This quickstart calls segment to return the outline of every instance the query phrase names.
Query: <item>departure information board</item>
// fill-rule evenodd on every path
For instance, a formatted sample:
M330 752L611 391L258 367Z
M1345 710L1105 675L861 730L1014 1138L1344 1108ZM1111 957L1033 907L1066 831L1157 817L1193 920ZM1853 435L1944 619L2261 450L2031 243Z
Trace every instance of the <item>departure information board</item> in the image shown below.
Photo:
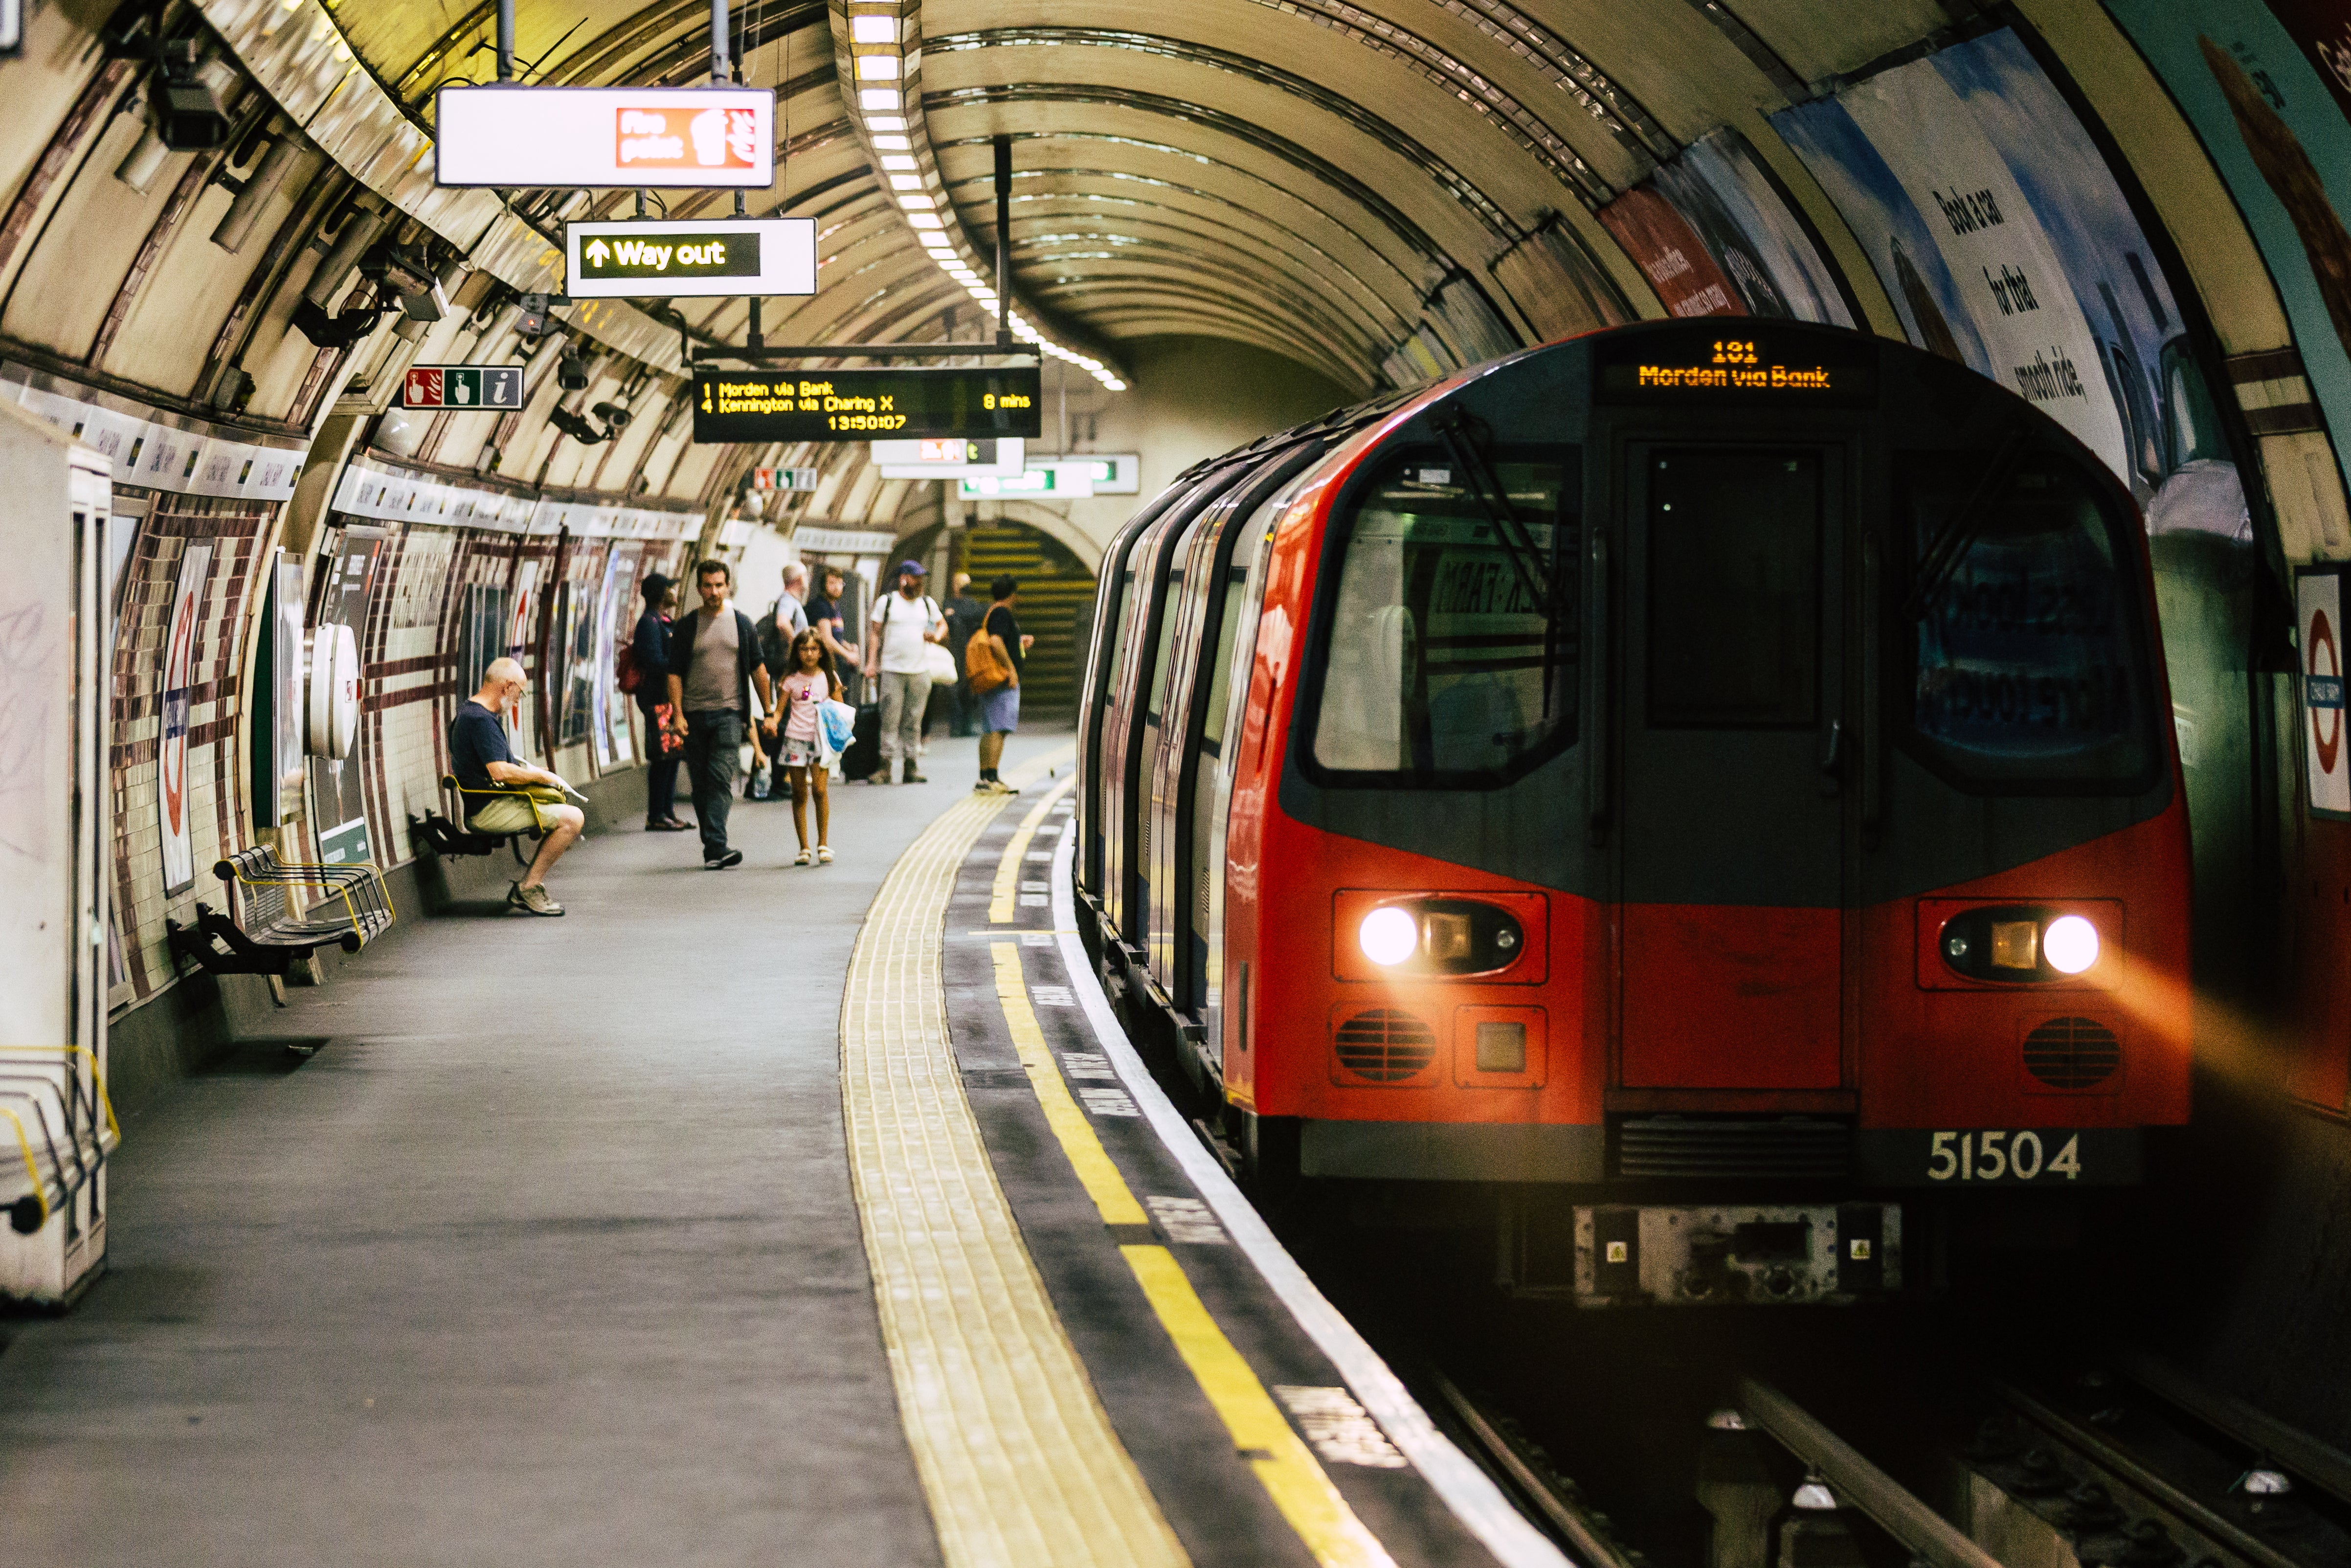
M1703 323L1625 336L1596 350L1597 392L1606 402L1760 402L1794 405L1850 406L1875 402L1878 392L1876 348L1865 336L1823 329L1785 329L1746 319L1715 318Z
M699 370L695 382L694 439L698 443L871 441L878 438L1040 436L1040 369L1033 366L822 371L768 371Z

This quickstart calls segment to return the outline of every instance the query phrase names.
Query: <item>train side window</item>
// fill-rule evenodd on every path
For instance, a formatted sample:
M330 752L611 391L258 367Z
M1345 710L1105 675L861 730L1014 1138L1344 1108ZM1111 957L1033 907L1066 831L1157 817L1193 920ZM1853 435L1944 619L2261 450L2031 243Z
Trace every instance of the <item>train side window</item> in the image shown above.
M2058 455L2028 456L2001 486L1961 515L1994 459L1990 453L1907 455L1897 462L1897 494L1912 575L1912 618L1896 628L1911 644L1909 742L1933 768L1959 783L2132 792L2151 783L2162 758L2155 722L2150 640L2144 621L2135 526L2097 484ZM1918 563L1940 539L1949 568L1938 580L1917 580Z
M1203 747L1221 753L1228 710L1231 684L1237 674L1244 682L1248 677L1246 666L1236 671L1238 634L1245 616L1253 629L1263 590L1260 559L1271 519L1287 505L1292 486L1287 486L1247 519L1231 552L1220 625L1211 653L1210 682L1203 731Z
M1312 756L1322 769L1396 776L1416 783L1491 781L1537 754L1574 740L1577 717L1581 587L1581 449L1498 453L1492 470L1530 536L1536 559L1519 562L1441 449L1405 453L1357 495L1343 529ZM1548 582L1549 616L1527 589L1522 565Z
M1166 578L1158 604L1152 677L1144 714L1150 722L1158 722L1164 712L1186 573L1179 566ZM1178 559L1182 555L1186 540L1179 542Z
M1809 727L1819 720L1823 467L1818 453L1742 449L1684 448L1660 452L1649 459L1646 722L1654 727Z

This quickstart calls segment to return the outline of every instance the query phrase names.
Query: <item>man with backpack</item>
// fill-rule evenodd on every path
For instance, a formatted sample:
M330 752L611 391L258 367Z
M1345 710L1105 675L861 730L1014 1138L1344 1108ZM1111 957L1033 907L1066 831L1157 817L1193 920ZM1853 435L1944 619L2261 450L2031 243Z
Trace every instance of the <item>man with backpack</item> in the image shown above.
M907 559L899 563L896 591L879 598L872 612L864 667L868 675L879 677L881 707L881 765L869 781L888 784L892 759L902 759L904 783L926 782L917 768L922 722L932 682L927 645L945 643L948 627L935 602L921 591L926 570L918 560Z
M673 624L667 653L667 678L673 731L682 736L697 808L705 869L726 869L741 863L743 852L727 845L727 823L734 783L750 718L749 692L756 686L766 712L775 712L774 688L760 655L756 622L731 606L732 572L726 561L711 558L699 563L695 576L702 607Z

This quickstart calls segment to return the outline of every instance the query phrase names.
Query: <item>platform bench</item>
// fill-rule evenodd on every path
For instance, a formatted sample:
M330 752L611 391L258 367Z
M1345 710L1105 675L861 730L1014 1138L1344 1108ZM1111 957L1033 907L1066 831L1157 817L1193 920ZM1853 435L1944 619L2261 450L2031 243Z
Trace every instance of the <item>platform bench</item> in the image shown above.
M379 869L369 863L333 865L281 862L275 850L265 846L244 850L215 863L215 874L235 894L235 910L225 915L199 901L193 926L166 921L172 952L213 973L287 976L292 964L323 946L335 946L354 954L392 925L395 915ZM298 915L290 909L287 893L293 886L318 890L309 908Z

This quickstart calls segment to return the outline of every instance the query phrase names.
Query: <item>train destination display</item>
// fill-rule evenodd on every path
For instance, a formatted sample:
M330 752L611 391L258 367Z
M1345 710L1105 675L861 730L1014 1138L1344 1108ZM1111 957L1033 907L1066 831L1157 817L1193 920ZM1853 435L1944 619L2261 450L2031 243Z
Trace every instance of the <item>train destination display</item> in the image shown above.
M1876 360L1846 345L1810 334L1787 336L1782 342L1750 329L1697 337L1678 333L1656 334L1614 345L1598 361L1598 391L1604 401L1618 402L1729 397L1844 405L1874 401L1878 391Z
M810 371L698 370L695 380L694 438L696 443L871 440L879 437L1037 437L1040 433L1040 369L1031 366Z

